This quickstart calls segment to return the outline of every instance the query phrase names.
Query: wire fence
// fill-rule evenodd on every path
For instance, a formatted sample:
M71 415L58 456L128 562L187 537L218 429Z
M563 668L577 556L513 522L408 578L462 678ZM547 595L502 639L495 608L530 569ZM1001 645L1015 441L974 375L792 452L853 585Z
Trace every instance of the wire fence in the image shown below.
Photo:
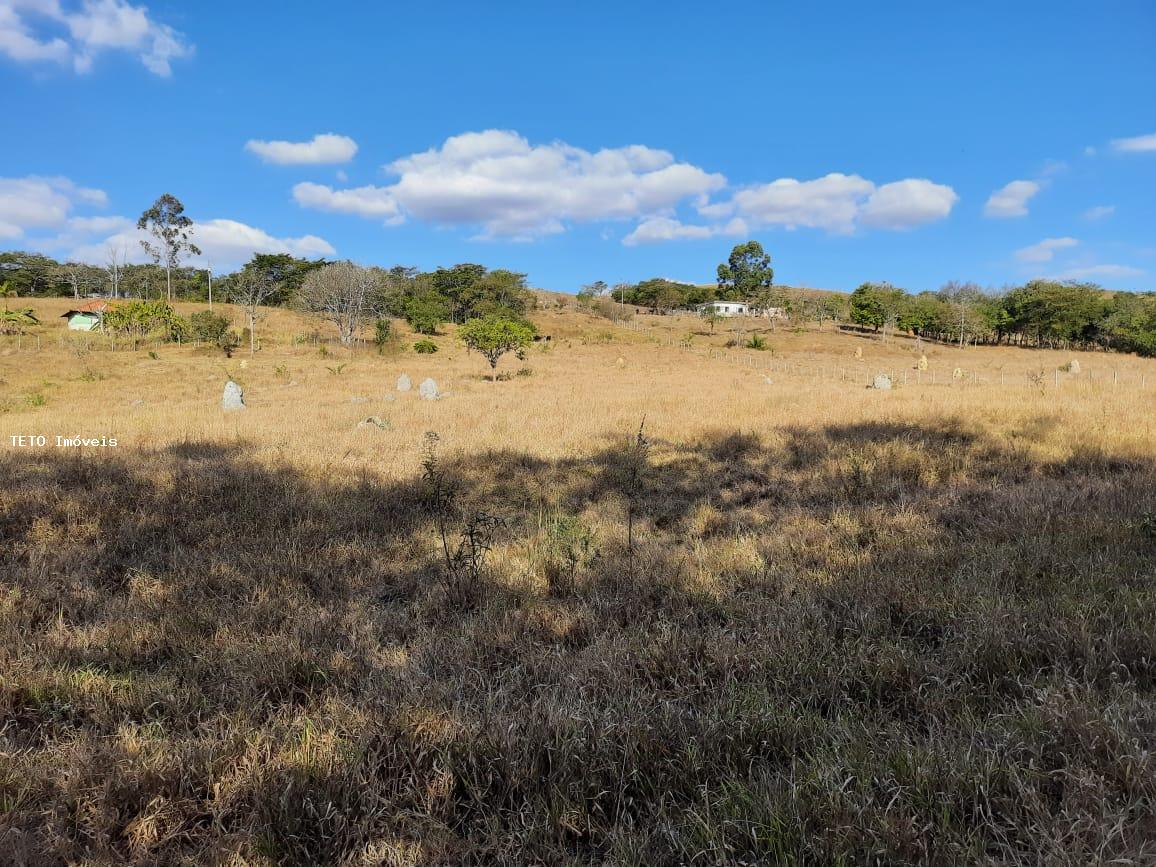
M1074 372L1060 368L1047 368L1007 370L1003 368L985 369L954 367L948 370L918 367L902 368L893 363L873 365L866 361L849 365L826 361L782 359L763 351L695 347L685 340L676 340L668 334L660 343L684 353L715 360L720 360L769 374L811 378L871 387L879 375L888 377L893 387L935 386L963 388L986 387L1020 387L1043 391L1070 391L1129 390L1138 392L1156 389L1156 366L1150 371L1112 364L1086 365ZM642 331L638 323L621 321L615 323L634 331Z

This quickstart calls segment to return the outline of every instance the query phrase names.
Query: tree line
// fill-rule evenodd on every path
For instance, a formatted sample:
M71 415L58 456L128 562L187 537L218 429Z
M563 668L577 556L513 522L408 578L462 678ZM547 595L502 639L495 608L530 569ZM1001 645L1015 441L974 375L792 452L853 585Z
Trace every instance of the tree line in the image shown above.
M80 298L95 294L151 300L211 301L213 296L239 304L246 311L249 339L253 342L261 307L296 304L333 321L344 344L352 341L358 329L373 317L403 317L418 334L433 335L442 324L484 318L523 322L534 301L524 274L468 262L428 272L400 265L388 269L281 254L256 254L239 270L214 280L210 271L181 265L183 256L201 253L193 242L194 225L177 198L166 192L141 214L137 227L148 234L140 243L152 263L127 264L127 250L109 250L104 266L58 261L37 252L0 252L0 287L5 297L54 295ZM757 311L770 311L798 322L841 320L878 331L899 330L934 340L1061 348L1102 348L1156 355L1156 293L1109 292L1091 283L1037 280L995 292L970 283L950 282L938 290L913 294L887 283L863 283L849 295L775 285L770 255L754 240L734 246L726 262L718 264L715 284L690 284L661 277L610 286L601 280L584 286L576 298L579 306L616 317L624 304L662 313L694 308L711 301L744 301ZM5 329L24 328L19 319L26 311L9 312L5 303Z
M1156 356L1156 293L1111 292L1091 283L1039 279L993 292L971 283L949 282L938 290L912 294L886 283L863 283L850 294L849 317L851 323L877 331L898 330L928 339L965 344L1009 345L1063 349L1108 349Z

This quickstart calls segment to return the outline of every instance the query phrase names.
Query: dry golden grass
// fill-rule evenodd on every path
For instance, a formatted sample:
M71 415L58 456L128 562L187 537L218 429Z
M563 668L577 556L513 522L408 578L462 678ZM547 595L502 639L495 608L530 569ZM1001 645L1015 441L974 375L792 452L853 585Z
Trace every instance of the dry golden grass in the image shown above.
M693 317L638 317L638 331L572 311L536 313L545 341L499 367L512 378L489 383L485 363L442 335L435 356L294 344L319 325L288 311L270 312L256 357L171 346L122 352L72 350L50 329L37 352L0 345L0 435L0 852L17 863L654 864L833 863L1150 863L1156 856L1156 575L1156 361L1080 352L1081 374L1054 376L1072 353L924 346L931 368L916 385L913 342L826 331L766 333L774 354L729 350L733 361L681 350L724 347L729 325L712 335ZM451 547L479 509L503 521L476 578L450 581L437 527L445 525ZM10 434L115 436L116 449L13 449ZM436 471L458 492L450 507L434 509L421 467L424 433L439 433ZM435 378L448 396L434 403L393 389L398 374ZM245 386L248 411L225 415L218 406L227 371ZM869 373L909 371L908 385L886 393L862 387ZM70 305L54 300L32 302L47 322ZM956 367L986 383L950 379ZM388 429L357 425L374 414Z

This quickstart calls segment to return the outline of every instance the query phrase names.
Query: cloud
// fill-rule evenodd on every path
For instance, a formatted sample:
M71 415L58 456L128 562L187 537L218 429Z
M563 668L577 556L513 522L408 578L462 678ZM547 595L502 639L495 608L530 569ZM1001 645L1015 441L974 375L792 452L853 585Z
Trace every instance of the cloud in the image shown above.
M890 229L906 229L947 218L959 197L951 187L934 183L925 179L908 179L879 186L868 199L861 212L861 219L864 225Z
M350 137L330 133L315 135L310 141L302 142L249 140L245 146L246 150L257 155L265 162L281 165L305 165L346 163L351 160L358 151L358 144Z
M107 196L103 191L79 186L65 177L28 176L24 178L0 178L0 237L11 240L23 238L27 230L59 227L65 224L72 210L79 205L103 206L107 204Z
M835 232L851 232L862 207L875 188L873 183L857 175L831 173L821 178L805 181L789 178L781 178L772 182L742 189L735 193L728 210L742 215L759 225L779 225L793 229L799 226L824 229ZM705 206L701 211L709 216L717 216L729 206Z
M1142 276L1146 273L1144 270L1130 266L1115 264L1100 264L1070 269L1058 275L1063 279L1080 280L1102 278L1130 278Z
M306 181L293 187L293 198L304 207L383 220L393 225L410 217L439 225L480 227L480 237L524 240L565 231L569 224L634 219L638 224L623 240L627 245L741 234L753 227L772 226L821 228L832 232L853 232L859 225L887 229L906 229L946 218L959 198L951 187L914 177L880 185L857 175L834 173L813 180L780 179L739 189L727 200L711 202L710 197L726 187L726 177L677 160L670 152L640 145L590 151L561 142L534 144L513 131L488 130L452 136L437 147L392 161L384 169L397 177L395 183L343 189ZM676 217L680 206L693 205L707 224L689 224Z
M1156 151L1156 133L1126 138L1113 139L1110 144L1112 149L1117 152L1152 152Z
M634 246L678 240L711 238L722 235L731 236L741 236L747 234L748 227L745 221L740 218L735 218L723 225L688 225L670 217L653 217L643 221L628 235L624 238L622 243L627 246Z
M210 262L215 270L236 268L243 264L255 253L285 253L302 257L330 257L336 255L336 250L327 240L313 235L294 237L276 237L261 229L230 219L211 219L195 222L191 238L194 244L201 249L202 255L187 258L185 263L204 268ZM67 252L67 259L97 264L104 263L110 249L124 250L130 262L149 262L139 242L148 235L136 228L135 223L125 218L107 218L121 221L118 230L102 238L100 232ZM58 243L65 238L53 239Z
M788 177L738 190L729 201L699 206L699 213L714 219L736 214L752 226L781 226L791 229L802 227L823 229L835 233L851 233L859 224L876 228L902 230L946 218L959 198L952 188L923 179L907 179L878 186L861 176L832 173L820 178L802 181Z
M336 190L316 184L297 184L293 197L304 206L396 221L406 215L443 226L479 226L483 237L525 239L564 231L565 224L658 216L690 198L701 198L725 185L725 177L676 160L669 152L638 145L589 151L560 142L534 145L514 131L488 130L449 137L438 147L398 159L384 167L398 179L390 186Z
M1093 207L1084 212L1083 217L1088 220L1093 221L1104 219L1113 215L1116 209L1114 205L1103 205Z
M399 205L389 188L369 185L357 188L336 190L329 186L303 181L293 186L293 196L296 202L303 207L330 212L350 214L367 218L381 218L392 224L403 220Z
M1052 261L1056 251L1074 247L1079 244L1079 240L1069 237L1045 239L1033 245L1019 249L1015 253L1016 258L1022 262L1030 262L1035 263Z
M68 11L58 0L0 0L0 52L15 62L53 62L61 65L70 64L78 74L89 72L99 54L106 51L124 51L135 55L150 72L163 77L171 75L171 61L192 56L193 48L180 33L150 17L146 7L133 5L125 0L81 0ZM43 34L46 24L55 35ZM67 33L67 39L57 33L62 27Z
M983 215L993 218L1010 218L1028 215L1027 202L1041 190L1041 184L1035 181L1015 180L993 193L986 202Z

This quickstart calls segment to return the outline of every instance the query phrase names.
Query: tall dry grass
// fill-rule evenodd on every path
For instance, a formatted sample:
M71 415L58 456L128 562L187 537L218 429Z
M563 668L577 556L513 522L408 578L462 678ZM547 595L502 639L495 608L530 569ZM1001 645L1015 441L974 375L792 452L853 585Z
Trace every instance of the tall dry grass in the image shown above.
M501 365L509 381L485 382L486 365L442 336L436 356L293 345L313 324L281 311L268 319L266 347L245 365L191 347L84 354L44 340L44 351L0 354L3 395L0 512L0 852L16 863L570 864L911 863L1150 863L1156 855L1156 593L1156 467L1151 394L1085 375L1115 367L1144 381L1150 361L1081 353L1082 374L1053 382L1064 353L924 347L932 369L1049 370L1050 382L999 387L936 384L879 392L830 378L763 371L678 350L697 320L641 317L638 332L570 312L537 314L551 341ZM778 359L859 369L914 367L918 357L907 340L780 330L767 336ZM439 522L452 546L479 510L502 520L468 590L447 579ZM8 433L115 435L115 450L12 449ZM439 510L421 473L425 432L438 432L437 465L455 496ZM449 396L433 403L392 389L398 373L435 377ZM227 369L244 384L250 410L225 416L217 405ZM727 329L691 338L721 348ZM357 425L374 414L388 427Z

